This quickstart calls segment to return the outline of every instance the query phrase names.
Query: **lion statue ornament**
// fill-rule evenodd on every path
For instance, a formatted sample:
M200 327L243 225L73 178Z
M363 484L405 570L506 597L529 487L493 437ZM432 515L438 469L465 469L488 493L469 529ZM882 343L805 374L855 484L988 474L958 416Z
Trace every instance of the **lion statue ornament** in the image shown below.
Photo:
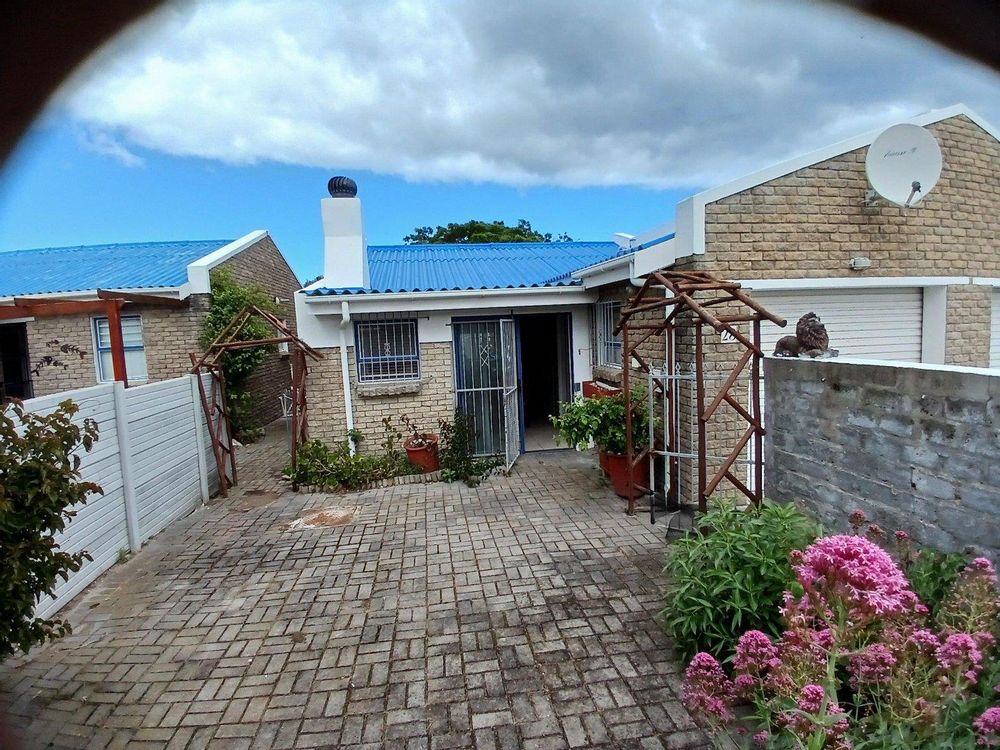
M837 351L829 349L829 337L824 324L814 312L809 312L801 317L797 323L795 335L783 336L777 343L773 354L777 357L793 357L806 356L810 357L833 356Z

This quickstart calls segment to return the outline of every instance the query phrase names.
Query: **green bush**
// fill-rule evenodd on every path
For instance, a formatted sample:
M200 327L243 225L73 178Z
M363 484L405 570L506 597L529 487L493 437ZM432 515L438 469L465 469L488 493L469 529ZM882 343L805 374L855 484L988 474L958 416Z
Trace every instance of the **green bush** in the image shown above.
M665 571L667 578L664 608L661 613L665 627L680 655L687 660L699 651L706 651L721 659L729 658L739 636L747 630L756 629L777 636L782 629L779 611L783 593L793 579L789 556L790 551L807 547L818 535L819 529L810 518L792 506L764 503L760 507L741 510L728 506L713 510L696 519L699 529L672 544L668 550Z
M97 424L89 419L78 425L71 422L79 407L67 399L48 415L27 414L17 402L0 408L0 557L4 561L0 568L0 660L12 654L17 648L26 653L33 645L57 638L72 631L69 623L58 619L43 619L34 616L34 609L40 596L52 594L58 578L66 579L92 557L85 552L68 553L61 550L54 537L76 514L72 507L85 503L91 493L103 493L99 485L81 480L79 448L89 452L98 436Z
M485 477L504 464L499 456L474 456L475 434L469 418L460 411L456 411L453 421L439 420L440 443L439 447L443 478L447 481L463 481L470 487L475 486Z

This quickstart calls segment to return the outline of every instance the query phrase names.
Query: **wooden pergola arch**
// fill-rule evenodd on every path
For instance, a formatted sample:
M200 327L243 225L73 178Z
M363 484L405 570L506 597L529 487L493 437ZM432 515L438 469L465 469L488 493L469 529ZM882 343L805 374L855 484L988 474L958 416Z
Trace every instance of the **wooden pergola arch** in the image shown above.
M624 305L616 332L622 334L623 358L622 382L626 400L626 447L629 468L635 469L648 457L664 456L669 477L667 497L668 507L677 507L681 458L696 458L698 474L698 507L703 513L707 508L707 501L725 479L755 505L762 500L762 440L764 433L760 400L761 367L760 326L762 320L768 320L783 328L786 320L771 313L748 296L737 282L722 280L707 272L696 271L686 272L665 270L650 274L636 294ZM674 332L681 328L691 328L694 335L694 381L698 435L696 450L693 454L682 451L678 429L679 399L677 353ZM650 444L636 455L633 430L632 369L636 366L647 375L652 386L646 395L651 413L656 395L665 400L663 438L658 447L652 427ZM706 326L742 345L743 351L716 393L709 399L705 384L704 335ZM746 423L747 428L713 475L708 477L708 423L725 402ZM656 372L639 353L638 348L654 337L665 337L665 358L663 371ZM750 441L754 447L751 488L733 472L733 467ZM747 410L730 391L750 365L750 404ZM628 471L629 492L628 513L635 513L635 495L652 493L652 488L634 482L633 471ZM736 306L739 311L715 316L711 309L723 305ZM651 321L642 313L665 311L664 318ZM745 335L736 327L740 323L751 323L750 336ZM652 501L649 514L655 520Z
M221 364L222 358L227 351L287 343L291 348L291 393L292 397L291 462L295 467L298 447L308 437L308 419L306 395L307 356L318 362L324 356L303 341L274 315L254 305L249 305L233 318L201 355L191 353L192 373L197 375L201 398L218 470L220 492L225 498L229 488L237 484L237 471L228 411L225 398L225 382ZM255 316L266 323L279 335L266 339L240 340L238 336ZM206 372L211 374L211 388L206 388L203 376Z

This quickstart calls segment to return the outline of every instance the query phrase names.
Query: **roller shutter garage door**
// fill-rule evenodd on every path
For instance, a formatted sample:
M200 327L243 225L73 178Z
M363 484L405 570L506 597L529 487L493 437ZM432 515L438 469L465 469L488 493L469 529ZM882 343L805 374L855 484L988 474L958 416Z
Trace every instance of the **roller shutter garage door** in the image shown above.
M1000 368L1000 290L994 290L992 295L991 316L991 331L990 364L990 368Z
M922 288L915 287L894 289L815 290L791 292L751 292L752 296L770 311L785 318L789 322L784 329L767 322L761 323L761 348L767 356L773 353L776 342L784 335L794 335L796 321L807 312L815 312L825 325L829 336L831 348L839 350L840 356L914 362L921 361L922 339Z
M791 292L750 292L751 296L771 312L785 318L788 322L784 329L765 321L761 325L761 348L766 355L771 355L778 340L785 335L794 335L796 323L801 316L809 312L815 312L827 328L831 349L838 349L840 356L917 362L921 361L923 300L921 287L908 288L857 290L815 290ZM748 447L747 458L751 465L753 460L752 442ZM748 465L747 481L752 487L753 477ZM760 404L763 412L764 400L762 380Z

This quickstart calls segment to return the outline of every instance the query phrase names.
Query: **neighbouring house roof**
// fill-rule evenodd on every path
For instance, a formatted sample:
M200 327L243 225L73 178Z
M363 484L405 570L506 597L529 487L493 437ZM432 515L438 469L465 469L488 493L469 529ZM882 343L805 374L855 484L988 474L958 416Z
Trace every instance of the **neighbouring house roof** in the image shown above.
M0 252L0 297L85 291L99 288L112 289L177 288L188 282L188 265L230 244L233 240L198 240L194 241L152 242L34 249Z
M304 292L309 296L492 289L514 289L579 285L580 281L570 276L574 271L631 252L623 249L613 242L531 242L525 243L451 244L368 246L367 251L371 287L365 288L340 288L318 287Z

